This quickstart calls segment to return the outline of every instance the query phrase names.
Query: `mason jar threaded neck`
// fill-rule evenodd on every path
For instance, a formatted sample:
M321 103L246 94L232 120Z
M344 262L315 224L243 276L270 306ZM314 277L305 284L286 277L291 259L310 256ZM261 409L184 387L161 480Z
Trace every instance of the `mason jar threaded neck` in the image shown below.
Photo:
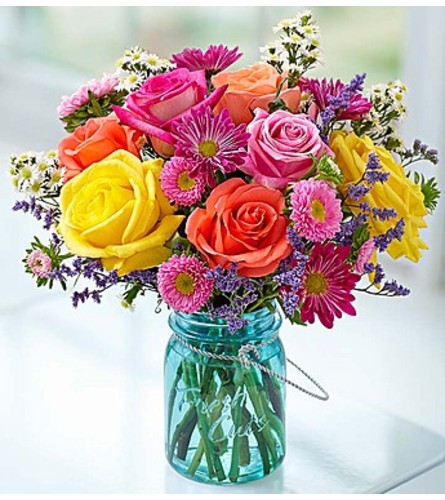
M226 343L246 341L252 342L257 341L264 341L275 335L282 323L282 318L276 307L273 311L265 307L243 315L243 319L247 320L247 325L233 333L231 333L225 320L218 318L212 318L208 313L198 313L188 314L175 311L170 314L169 320L169 324L173 331L184 338L189 341L203 342L208 341Z

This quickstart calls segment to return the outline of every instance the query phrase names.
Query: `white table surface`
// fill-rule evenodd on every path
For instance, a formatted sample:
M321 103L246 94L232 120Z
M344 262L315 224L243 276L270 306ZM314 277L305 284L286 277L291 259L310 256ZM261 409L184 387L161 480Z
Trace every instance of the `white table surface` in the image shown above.
M326 403L313 400L290 389L287 400L288 449L285 464L268 478L248 485L225 488L200 485L184 479L169 468L163 457L163 431L162 354L168 333L165 324L166 315L154 316L150 310L129 314L120 310L111 296L101 308L88 306L76 312L71 309L66 296L44 294L41 299L28 302L28 307L12 306L0 313L0 426L0 493L7 493L224 493L229 492L298 493L384 492L405 482L445 460L445 440L437 434L400 418L340 396L342 392L322 378L321 382L331 390L331 400ZM338 365L337 370L349 370L352 377L357 369ZM315 360L308 358L303 365L313 369ZM434 492L444 491L436 478ZM376 376L376 385L383 381Z

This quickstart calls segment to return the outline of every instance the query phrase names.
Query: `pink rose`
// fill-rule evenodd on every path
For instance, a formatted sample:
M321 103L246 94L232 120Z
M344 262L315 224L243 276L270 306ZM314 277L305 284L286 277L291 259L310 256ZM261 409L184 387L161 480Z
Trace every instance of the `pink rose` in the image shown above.
M194 71L192 72L186 69L180 68L167 73L154 76L147 79L140 89L129 95L126 100L127 109L117 107L113 108L122 123L142 132L148 136L157 152L165 156L170 156L173 152L172 123L187 113L192 109L204 105L214 107L224 93L225 88L218 89L207 97L207 84L204 70Z
M248 142L248 149L249 155L245 164L240 168L246 173L250 175L259 183L272 188L283 189L290 183L300 180L311 168L313 164L312 155L318 159L324 154L334 155L321 138L317 127L306 114L293 114L287 111L280 110L270 114L263 110L257 110L253 121L248 125L247 129L251 136Z

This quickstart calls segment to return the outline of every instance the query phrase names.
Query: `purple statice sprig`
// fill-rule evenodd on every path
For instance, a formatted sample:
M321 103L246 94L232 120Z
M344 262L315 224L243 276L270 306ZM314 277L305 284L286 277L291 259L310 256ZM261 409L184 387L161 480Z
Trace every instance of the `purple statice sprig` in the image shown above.
M364 288L357 288L354 290L364 292L371 295L390 297L402 297L410 294L410 290L406 287L400 284L394 279L382 281L385 279L385 273L381 264L366 263L364 267L364 272L370 275L373 273L373 278L370 284Z
M250 312L258 308L262 305L269 306L273 298L271 295L270 285L267 279L258 280L250 278L239 276L237 272L237 265L233 263L228 269L217 266L208 272L208 277L212 279L214 285L213 300L207 303L207 309L209 316L213 319L221 319L226 321L230 335L247 325L247 320L243 317L245 313Z
M300 297L299 293L303 283L303 278L308 258L303 240L299 237L297 233L293 228L289 227L287 230L287 238L291 245L292 251L290 255L280 263L277 274L273 278L273 282L278 285L278 301L284 313L292 323L302 324L300 319L299 308Z
M437 165L439 161L438 154L438 150L431 148L426 144L419 139L415 139L411 148L404 148L398 153L402 161L402 166L406 167L416 162L421 161L427 161L435 165Z
M37 221L43 222L43 228L46 230L50 230L51 228L56 226L60 218L60 209L56 203L47 200L39 199L34 196L30 196L28 200L17 200L11 209L16 212L20 211L24 213L28 213L34 217Z
M124 291L122 297L122 306L131 308L135 300L138 296L144 296L147 291L152 291L157 292L156 279L156 271L152 270L145 270L135 271L123 276L118 276L117 271L106 271L99 260L80 257L76 257L70 265L60 270L62 276L74 278L75 286L81 278L90 282L90 285L79 291L74 291L72 295L72 303L75 308L81 303L91 300L96 303L101 303L103 295L110 288L120 285L124 287Z

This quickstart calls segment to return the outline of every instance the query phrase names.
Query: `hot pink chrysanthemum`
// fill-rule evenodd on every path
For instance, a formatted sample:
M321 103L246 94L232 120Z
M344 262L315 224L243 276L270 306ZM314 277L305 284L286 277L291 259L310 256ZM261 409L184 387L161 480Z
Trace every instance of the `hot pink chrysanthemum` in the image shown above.
M311 241L316 242L321 242L333 237L339 230L342 219L341 200L336 198L336 192L326 181L310 179L301 181L295 184L291 198L292 213L290 217L295 223L295 228L299 236L306 238Z
M88 92L91 91L97 99L114 91L119 83L119 77L114 74L104 75L103 79L97 80L93 79L81 87L74 93L70 96L64 96L60 104L57 109L58 115L61 119L71 114L89 101L89 97Z
M44 253L39 250L33 250L28 256L26 262L30 269L34 275L40 278L47 278L50 274L52 270L52 262L50 257Z
M347 85L339 80L334 81L333 79L328 80L308 79L302 78L299 82L299 86L302 91L309 91L312 95L316 104L321 111L325 110L330 104L331 99L346 98L342 95ZM372 107L372 103L359 92L352 92L352 87L344 102L344 106L338 114L336 119L343 120L361 120L365 114L369 112Z
M204 178L198 174L192 176L194 165L190 160L182 158L174 157L164 164L161 173L161 187L163 192L170 201L178 205L187 206L192 205L200 200L205 189L206 185Z
M218 170L227 173L235 171L239 166L244 164L247 153L246 149L249 136L245 131L245 124L235 126L226 109L214 116L210 107L203 107L193 110L176 123L175 140L175 155L191 160L194 164L194 175L201 173L209 185L214 186L214 173Z
M375 250L375 244L373 238L367 241L360 247L357 258L355 266L355 272L358 274L363 274L365 265L370 262L371 259Z
M193 313L198 312L211 296L213 289L213 280L207 276L209 271L207 266L196 257L183 255L173 255L170 259L162 264L159 269L157 277L158 290L163 300L175 310L187 313Z
M336 247L332 242L324 245L316 243L307 262L300 292L301 321L305 322L314 323L316 314L324 327L333 328L334 317L341 318L343 313L354 316L356 312L351 303L356 299L351 293L360 277L352 272L353 265L346 262L350 252L350 247Z
M242 53L238 51L238 47L230 49L222 44L218 46L214 45L210 45L208 49L204 52L201 49L195 48L190 49L186 48L180 53L174 54L172 57L171 62L175 64L177 68L185 68L191 71L202 70L202 69L206 70L208 76L214 75L226 69L239 59L242 55Z

